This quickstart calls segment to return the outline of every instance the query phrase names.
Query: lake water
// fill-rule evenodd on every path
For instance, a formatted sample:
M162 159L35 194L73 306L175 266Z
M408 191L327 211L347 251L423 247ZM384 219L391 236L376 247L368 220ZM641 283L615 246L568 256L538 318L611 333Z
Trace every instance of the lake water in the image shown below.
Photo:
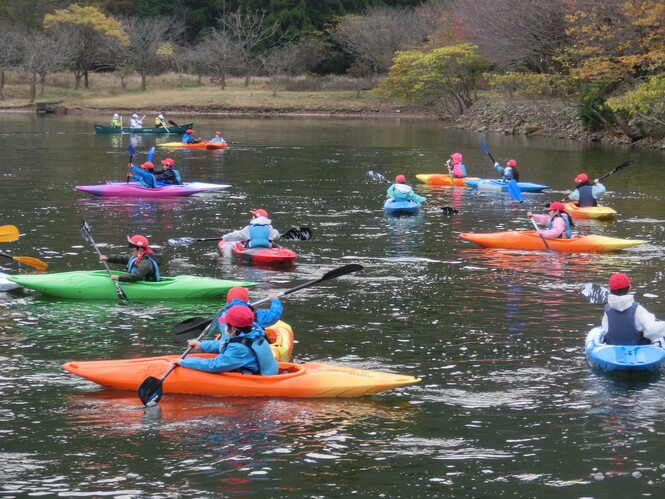
M365 270L284 297L285 319L295 329L295 361L320 361L420 376L421 384L361 399L222 399L165 395L157 407L145 411L135 393L109 392L63 371L64 361L137 357L184 351L170 339L170 326L191 316L213 315L222 304L214 301L135 303L127 307L110 302L79 302L49 298L32 293L0 294L0 496L155 497L348 497L359 493L372 497L660 497L665 487L665 380L661 378L610 377L588 368L583 349L584 336L602 317L602 306L588 304L577 295L583 282L605 284L615 270L630 274L638 301L663 319L665 220L663 152L547 139L474 134L444 128L441 123L399 120L255 119L166 116L179 122L195 121L195 133L209 139L220 128L231 147L225 151L158 149L155 159L174 158L184 179L232 184L223 192L163 201L91 198L73 186L125 179L128 144L134 144L140 163L152 145L179 137L94 135L93 122L107 122L108 116L45 116L0 114L1 225L16 224L22 233L19 241L0 244L0 251L46 260L52 272L102 268L92 247L80 237L79 220L86 218L103 252L125 252L127 234L143 233L160 249L163 275L188 274L259 281L250 294L255 300L306 282L347 263L361 263ZM462 151L470 176L495 177L491 162L478 143L482 138L498 161L516 158L522 179L550 185L545 193L523 195L527 208L537 211L570 192L580 171L597 178L628 159L635 164L607 178L603 203L619 211L616 222L577 222L581 232L647 240L646 244L613 254L568 254L488 250L460 240L458 233L532 228L523 208L506 194L424 186L415 179L416 173L438 173L451 152ZM200 242L187 249L167 247L170 236L216 237L247 224L249 209L266 208L279 231L303 225L315 231L312 241L283 243L298 253L295 267L286 271L244 266L219 257L215 242ZM381 207L388 185L368 177L370 169L390 179L402 172L421 195L460 212L451 216L432 205L417 217L386 218ZM5 258L1 270L12 274L31 270Z

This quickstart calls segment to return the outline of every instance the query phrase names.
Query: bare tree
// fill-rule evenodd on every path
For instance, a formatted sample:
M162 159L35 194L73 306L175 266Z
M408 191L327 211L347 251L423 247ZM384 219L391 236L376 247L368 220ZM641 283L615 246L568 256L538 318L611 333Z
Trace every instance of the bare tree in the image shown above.
M5 71L17 66L19 54L17 49L18 39L18 34L17 30L8 25L0 26L0 101L4 99Z
M240 66L241 62L238 55L239 51L238 44L234 41L226 30L222 29L213 29L210 34L200 45L201 50L205 54L205 64L210 74L218 80L221 89L224 90L226 81L226 75L229 69Z
M299 54L300 48L297 44L291 43L271 51L260 56L259 61L262 67L268 75L272 91L272 97L276 96L282 76L296 69L299 63Z
M269 23L265 20L265 11L252 11L248 9L240 9L221 20L222 24L227 30L234 41L246 76L244 86L248 87L257 60L272 47L278 46L282 41L282 37L278 35L279 31L279 26L277 22Z
M106 43L102 51L106 56L115 69L115 74L119 75L121 88L124 90L126 89L127 78L136 71L133 53L130 44L122 44L117 39L107 38Z

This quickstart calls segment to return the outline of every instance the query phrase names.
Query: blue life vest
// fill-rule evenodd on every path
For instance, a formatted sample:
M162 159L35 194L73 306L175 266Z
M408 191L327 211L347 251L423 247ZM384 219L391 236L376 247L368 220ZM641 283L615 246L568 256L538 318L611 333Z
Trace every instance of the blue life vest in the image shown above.
M229 343L240 343L248 347L252 352L259 367L259 370L254 372L247 372L250 374L273 375L277 374L279 368L271 349L267 338L264 333L261 338L256 339L252 339L244 336L231 338L228 341L222 348L223 351Z
M267 248L271 247L271 243L269 238L270 234L270 225L251 224L249 230L250 238L245 246L249 248Z
M152 264L153 270L155 277L155 282L160 281L160 277L158 265L156 261L148 256L144 256L143 258L147 258L150 262ZM136 270L137 266L136 261L139 257L133 256L128 260L127 272L132 273ZM147 280L144 277L143 281Z
M636 329L635 324L635 313L639 304L635 301L631 307L623 311L618 311L612 308L607 304L604 309L608 320L608 330L604 338L604 343L611 345L631 345L650 344L651 342L643 336L641 332Z
M586 207L597 206L597 200L593 197L592 192L593 187L587 184L577 188L579 194L579 198L578 203L579 207Z
M179 173L179 172L175 166L172 166L171 168L175 176L177 183L180 184L182 183L181 177Z
M572 232L570 220L567 214L559 214L554 217L550 218L548 225L548 229L551 229L553 226L553 221L555 217L561 217L564 220L565 224L565 231L564 231L568 239L572 237ZM557 237L559 238L563 238L563 232L562 234Z

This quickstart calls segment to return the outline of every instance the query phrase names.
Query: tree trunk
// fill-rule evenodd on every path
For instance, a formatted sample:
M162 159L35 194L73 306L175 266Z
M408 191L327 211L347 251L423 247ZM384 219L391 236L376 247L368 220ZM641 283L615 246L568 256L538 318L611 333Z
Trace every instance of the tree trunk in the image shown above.
M5 72L4 70L0 70L0 101L4 101L4 92L5 76Z
M44 97L46 74L42 74L40 77L40 96Z
M30 82L30 103L34 103L36 96L36 80L37 82L36 75Z
M89 89L89 73L87 69L84 72L84 87L85 89Z
M141 91L144 92L147 90L147 85L146 80L147 76L145 71L141 71Z
M616 121L619 126L622 130L632 141L636 141L645 137L636 130L628 123L623 119L624 118L617 113L615 115Z

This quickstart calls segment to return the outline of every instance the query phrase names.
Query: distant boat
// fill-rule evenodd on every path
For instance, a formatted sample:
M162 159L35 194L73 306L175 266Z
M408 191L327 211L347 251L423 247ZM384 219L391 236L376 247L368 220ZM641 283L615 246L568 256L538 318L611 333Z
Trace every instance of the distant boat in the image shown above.
M139 133L144 134L184 134L187 129L193 128L193 123L187 123L179 126L157 127L143 127L139 128L125 127L113 127L95 124L95 132L98 134L118 133L129 134Z

